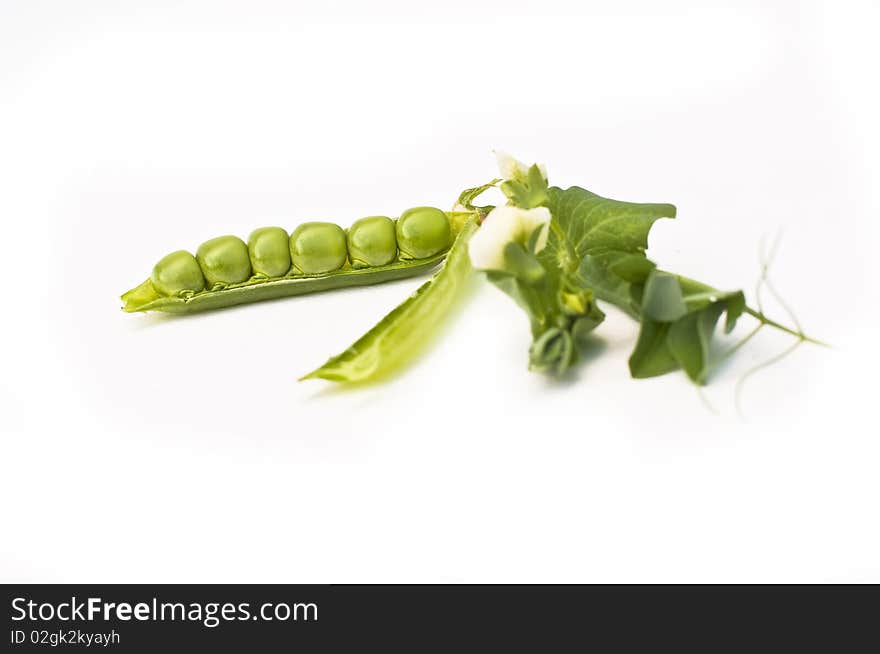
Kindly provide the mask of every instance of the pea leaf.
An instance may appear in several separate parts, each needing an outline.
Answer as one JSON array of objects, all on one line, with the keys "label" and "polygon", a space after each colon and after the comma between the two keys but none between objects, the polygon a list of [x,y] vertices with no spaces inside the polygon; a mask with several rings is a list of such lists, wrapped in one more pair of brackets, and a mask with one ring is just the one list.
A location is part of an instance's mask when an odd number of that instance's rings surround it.
[{"label": "pea leaf", "polygon": [[641,312],[644,318],[650,319],[659,322],[673,322],[686,315],[688,311],[677,276],[668,273],[659,271],[651,274],[646,281],[643,293]]},{"label": "pea leaf", "polygon": [[648,244],[648,234],[655,221],[661,218],[674,218],[677,212],[674,205],[662,203],[629,203],[602,197],[580,187],[561,188],[551,187],[548,191],[548,206],[553,217],[548,245],[541,254],[546,262],[572,274],[577,283],[582,287],[591,289],[598,299],[614,304],[634,317],[638,317],[640,303],[632,300],[631,285],[645,280],[655,266],[644,254]]},{"label": "pea leaf", "polygon": [[637,343],[629,361],[632,376],[638,378],[657,376],[682,368],[691,380],[699,384],[705,383],[711,364],[711,345],[717,321],[723,313],[727,312],[726,331],[730,332],[745,308],[745,299],[742,291],[726,292],[697,290],[687,295],[683,293],[688,284],[683,284],[680,278],[667,272],[655,271],[647,278],[643,288],[634,285],[634,290],[641,289],[641,307],[642,325]]},{"label": "pea leaf", "polygon": [[679,363],[667,345],[667,340],[670,324],[643,318],[638,339],[634,350],[629,359],[629,367],[632,378],[647,378],[662,375],[678,369]]},{"label": "pea leaf", "polygon": [[645,282],[647,278],[656,267],[656,264],[648,259],[642,254],[610,253],[614,256],[608,265],[610,271],[622,279],[629,283],[641,284]]},{"label": "pea leaf", "polygon": [[727,312],[725,331],[730,332],[745,308],[745,298],[741,291],[725,293],[717,293],[709,298],[701,298],[697,301],[685,299],[692,308],[688,314],[671,325],[666,343],[676,360],[691,380],[699,384],[705,384],[711,367],[711,344],[717,322],[722,313]]},{"label": "pea leaf", "polygon": [[571,187],[565,190],[553,186],[548,191],[546,206],[551,210],[554,225],[544,255],[546,259],[557,261],[562,269],[574,271],[585,256],[614,252],[622,254],[643,254],[648,244],[648,234],[654,222],[661,218],[674,218],[676,213],[675,205],[667,204],[624,202],[601,197],[580,187]]},{"label": "pea leaf", "polygon": [[707,370],[709,361],[711,341],[717,319],[724,310],[724,306],[717,303],[698,311],[688,314],[670,325],[666,340],[668,348],[677,362],[691,379],[698,383],[702,383],[704,374]]},{"label": "pea leaf", "polygon": [[[631,290],[633,286],[623,277],[615,273],[612,267],[608,265],[608,255],[586,255],[582,260],[577,272],[576,277],[584,286],[590,288],[595,294],[597,298],[614,305],[628,313],[632,317],[638,319],[639,315],[640,300],[633,300]],[[613,256],[630,256],[625,253],[607,253]]]},{"label": "pea leaf", "polygon": [[742,291],[728,292],[703,291],[683,296],[689,311],[698,311],[722,302],[728,312],[724,331],[729,334],[733,329],[737,320],[746,309],[746,300]]}]

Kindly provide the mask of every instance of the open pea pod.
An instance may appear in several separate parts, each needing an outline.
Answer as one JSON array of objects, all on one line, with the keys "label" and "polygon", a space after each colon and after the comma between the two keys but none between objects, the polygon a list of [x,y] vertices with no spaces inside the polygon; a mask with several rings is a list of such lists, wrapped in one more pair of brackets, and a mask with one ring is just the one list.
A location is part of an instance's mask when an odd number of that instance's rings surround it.
[{"label": "open pea pod", "polygon": [[352,384],[368,383],[384,379],[399,371],[416,357],[430,342],[441,324],[461,298],[473,271],[469,255],[469,241],[493,206],[474,206],[475,199],[502,180],[494,179],[489,183],[463,191],[460,195],[454,212],[449,214],[456,237],[441,269],[431,278],[344,351],[332,357],[323,365],[299,379],[319,379]]},{"label": "open pea pod", "polygon": [[427,344],[436,330],[461,296],[461,291],[472,274],[472,269],[468,253],[468,242],[479,226],[479,214],[463,214],[468,217],[441,269],[429,280],[342,353],[329,359],[325,364],[301,378],[301,380],[320,378],[335,382],[358,383],[377,381],[397,371],[412,360]]},{"label": "open pea pod", "polygon": [[347,231],[331,222],[306,222],[289,234],[281,227],[266,227],[255,230],[246,242],[235,236],[222,236],[202,243],[195,255],[183,250],[171,253],[157,263],[149,279],[122,295],[123,309],[128,312],[160,311],[181,314],[346,287],[373,284],[422,274],[436,267],[445,257],[460,227],[456,216],[431,207],[416,207],[405,212],[396,220],[383,216],[371,216],[357,220]]}]

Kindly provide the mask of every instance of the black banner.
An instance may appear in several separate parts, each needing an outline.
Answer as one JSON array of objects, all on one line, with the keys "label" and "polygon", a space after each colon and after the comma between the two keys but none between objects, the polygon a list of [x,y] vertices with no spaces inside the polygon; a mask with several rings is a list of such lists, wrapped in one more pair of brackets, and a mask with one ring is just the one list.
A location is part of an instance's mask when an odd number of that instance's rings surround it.
[{"label": "black banner", "polygon": [[877,644],[877,634],[870,631],[880,608],[880,594],[876,586],[737,586],[331,585],[7,585],[5,589],[7,628],[4,651],[18,652],[76,648],[133,652],[230,650],[235,651],[334,651],[356,649],[420,651],[440,647],[465,651],[515,646],[543,652],[598,647],[615,650],[664,646],[710,651],[728,647],[789,649],[797,643],[849,651],[847,644]]}]

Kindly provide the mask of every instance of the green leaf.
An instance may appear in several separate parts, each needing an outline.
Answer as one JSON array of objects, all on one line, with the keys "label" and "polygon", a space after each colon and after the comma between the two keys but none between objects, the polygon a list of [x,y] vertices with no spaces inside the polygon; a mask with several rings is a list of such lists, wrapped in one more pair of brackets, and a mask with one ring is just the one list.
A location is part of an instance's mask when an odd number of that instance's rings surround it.
[{"label": "green leaf", "polygon": [[593,313],[576,319],[572,325],[571,332],[575,343],[580,350],[584,350],[590,346],[589,338],[593,331],[604,321],[605,315],[595,306]]},{"label": "green leaf", "polygon": [[648,234],[654,222],[661,218],[675,218],[676,210],[673,205],[650,203],[645,204],[624,202],[601,197],[580,187],[574,187],[564,190],[552,186],[548,191],[548,199],[546,206],[550,209],[555,227],[551,229],[551,233],[545,257],[557,261],[561,267],[572,271],[577,268],[584,256],[611,252],[626,253],[644,253],[648,243]]},{"label": "green leaf", "polygon": [[586,255],[582,260],[575,277],[586,287],[590,288],[598,299],[612,304],[623,310],[632,317],[638,319],[641,298],[633,300],[631,289],[635,288],[622,277],[614,273],[607,263],[605,255]]},{"label": "green leaf", "polygon": [[702,291],[686,295],[684,299],[689,312],[698,311],[719,304],[726,309],[727,315],[725,326],[725,333],[730,333],[741,315],[745,311],[746,303],[745,297],[742,291],[724,292],[712,290],[713,291]]},{"label": "green leaf", "polygon": [[692,381],[700,384],[704,383],[705,374],[708,370],[711,341],[715,325],[724,308],[723,304],[713,304],[703,309],[685,316],[671,325],[667,337],[667,345],[674,358]]},{"label": "green leaf", "polygon": [[647,378],[662,375],[678,369],[679,365],[667,344],[667,337],[671,323],[662,323],[646,318],[642,322],[638,340],[634,350],[629,359],[629,368],[633,378]]},{"label": "green leaf", "polygon": [[733,292],[716,292],[706,297],[704,293],[688,296],[684,299],[690,308],[687,315],[674,323],[670,328],[667,343],[671,352],[692,381],[699,384],[705,383],[712,364],[710,357],[712,340],[717,322],[722,313],[727,312],[725,331],[729,333],[745,308],[745,296],[740,290]]},{"label": "green leaf", "polygon": [[639,284],[645,283],[648,277],[655,269],[656,265],[642,254],[633,254],[612,252],[611,255],[615,255],[609,262],[609,267],[610,271],[628,283]]},{"label": "green leaf", "polygon": [[412,361],[428,343],[459,297],[472,271],[466,244],[477,228],[477,221],[474,217],[465,226],[457,238],[440,271],[345,351],[331,358],[322,366],[300,379],[320,378],[340,382],[356,383],[372,381],[383,378]]},{"label": "green leaf", "polygon": [[552,218],[548,244],[538,256],[548,271],[547,283],[548,292],[555,292],[563,279],[580,288],[592,290],[597,298],[616,305],[635,316],[639,309],[631,303],[630,282],[648,276],[654,265],[643,256],[648,244],[648,234],[654,222],[663,217],[674,218],[676,208],[670,204],[624,202],[602,197],[580,187],[561,188],[552,187],[547,190],[547,206],[551,212]]},{"label": "green leaf", "polygon": [[638,315],[638,303],[634,304],[632,300],[631,284],[643,282],[655,267],[643,254],[648,244],[648,234],[655,221],[661,218],[674,218],[676,213],[675,205],[659,203],[631,203],[605,198],[579,187],[564,189],[550,187],[547,205],[553,217],[548,245],[540,255],[546,263],[564,271],[570,271],[582,288],[591,288],[598,299],[614,304],[634,317]]},{"label": "green leaf", "polygon": [[[682,368],[691,380],[699,384],[704,384],[712,366],[711,357],[711,346],[716,324],[722,313],[727,312],[727,330],[731,330],[746,306],[742,291],[729,292],[705,291],[703,285],[696,287],[690,281],[662,271],[655,271],[648,279],[643,290],[641,304],[642,325],[638,342],[630,360],[632,376],[641,378],[661,375]],[[694,291],[687,295],[682,294],[685,289]],[[633,285],[633,290],[641,288]]]},{"label": "green leaf", "polygon": [[684,316],[688,311],[678,279],[675,275],[659,271],[655,271],[650,274],[645,285],[642,300],[641,312],[644,317],[660,322],[672,322]]},{"label": "green leaf", "polygon": [[734,296],[727,300],[726,307],[727,316],[725,326],[725,333],[730,334],[735,326],[738,319],[745,311],[747,307],[745,295],[742,291],[738,291],[731,294]]}]

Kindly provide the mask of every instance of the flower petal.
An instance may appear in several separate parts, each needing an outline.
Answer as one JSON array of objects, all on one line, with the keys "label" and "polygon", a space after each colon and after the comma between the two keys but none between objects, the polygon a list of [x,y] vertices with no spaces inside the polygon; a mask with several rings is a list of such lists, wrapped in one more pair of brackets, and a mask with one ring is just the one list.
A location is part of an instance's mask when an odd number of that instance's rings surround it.
[{"label": "flower petal", "polygon": [[[497,150],[492,152],[494,152],[501,177],[506,180],[513,180],[523,182],[527,179],[530,166],[518,160],[508,153],[504,151]],[[544,180],[548,181],[547,171],[545,165],[541,164],[536,164]]]},{"label": "flower petal", "polygon": [[508,153],[503,151],[494,151],[494,152],[501,177],[506,180],[523,180],[527,177],[528,167]]},{"label": "flower petal", "polygon": [[507,243],[516,242],[525,247],[534,231],[541,228],[536,245],[536,253],[546,246],[551,216],[549,209],[542,207],[529,210],[525,210],[512,206],[501,206],[492,210],[471,240],[469,246],[470,259],[474,268],[484,270],[503,270],[505,265],[504,250]]}]

